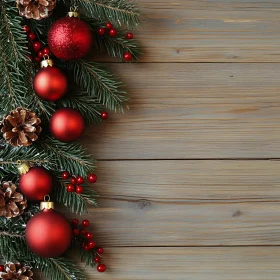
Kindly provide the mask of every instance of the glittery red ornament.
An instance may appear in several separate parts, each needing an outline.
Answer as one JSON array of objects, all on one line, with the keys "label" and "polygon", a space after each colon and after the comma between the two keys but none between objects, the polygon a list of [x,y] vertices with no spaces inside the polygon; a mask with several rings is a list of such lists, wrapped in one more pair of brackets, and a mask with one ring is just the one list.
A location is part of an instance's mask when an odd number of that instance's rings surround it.
[{"label": "glittery red ornament", "polygon": [[93,39],[91,31],[87,24],[83,21],[78,18],[74,17],[66,17],[58,20],[52,25],[49,31],[48,36],[48,45],[52,53],[58,58],[64,60],[72,60],[81,58],[87,54],[90,50],[93,43]]},{"label": "glittery red ornament", "polygon": [[57,139],[62,142],[71,142],[77,140],[82,134],[84,130],[84,121],[82,115],[76,110],[69,108],[61,108],[55,112],[51,118],[50,123],[50,129],[53,136]]},{"label": "glittery red ornament", "polygon": [[52,209],[44,209],[44,210],[35,215],[31,218],[27,224],[25,234],[26,241],[28,245],[32,252],[41,257],[50,258],[57,257],[63,254],[67,249],[71,243],[72,233],[71,227],[69,222],[63,216]]},{"label": "glittery red ornament", "polygon": [[44,196],[48,195],[51,192],[53,184],[53,179],[51,173],[48,171],[43,167],[32,167],[27,173],[20,176],[19,182],[19,186],[20,190],[28,200],[35,200],[33,201],[43,200]]},{"label": "glittery red ornament", "polygon": [[65,75],[62,71],[55,67],[53,67],[47,66],[49,67],[45,67],[38,71],[34,78],[33,83],[33,87],[36,94],[41,98],[48,101],[55,101],[59,99],[66,93],[67,89],[67,79]]}]

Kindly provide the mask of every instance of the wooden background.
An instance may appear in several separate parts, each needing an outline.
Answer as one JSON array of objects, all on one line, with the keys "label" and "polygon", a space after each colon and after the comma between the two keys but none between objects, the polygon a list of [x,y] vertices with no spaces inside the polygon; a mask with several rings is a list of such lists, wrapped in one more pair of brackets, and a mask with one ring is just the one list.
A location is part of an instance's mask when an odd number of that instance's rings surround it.
[{"label": "wooden background", "polygon": [[124,80],[131,95],[130,110],[123,115],[113,115],[105,125],[88,129],[83,142],[99,161],[97,173],[99,179],[95,186],[101,196],[98,209],[91,209],[91,220],[97,241],[105,247],[104,261],[108,266],[107,273],[100,274],[94,269],[88,269],[88,279],[127,280],[279,280],[280,274],[280,74],[280,0],[179,0],[175,1],[137,0],[143,15],[143,26],[135,35],[141,42],[145,53],[138,64],[121,64],[114,60],[105,59],[111,69]]}]

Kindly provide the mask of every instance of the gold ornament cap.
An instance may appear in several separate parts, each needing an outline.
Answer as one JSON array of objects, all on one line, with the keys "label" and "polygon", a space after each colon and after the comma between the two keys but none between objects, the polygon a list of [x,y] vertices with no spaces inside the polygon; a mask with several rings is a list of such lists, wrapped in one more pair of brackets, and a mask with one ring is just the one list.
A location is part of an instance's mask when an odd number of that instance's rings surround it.
[{"label": "gold ornament cap", "polygon": [[43,200],[40,204],[40,210],[45,210],[54,209],[54,202],[51,202],[50,200],[50,196],[48,195],[47,194],[44,198],[44,202]]},{"label": "gold ornament cap", "polygon": [[41,68],[45,68],[50,66],[51,67],[55,66],[54,65],[54,63],[52,59],[50,59],[48,55],[45,55],[43,56],[44,60],[42,60],[40,64]]},{"label": "gold ornament cap", "polygon": [[69,13],[68,11],[68,16],[71,17],[79,17],[79,13],[77,11],[78,7],[74,6],[76,7],[71,7]]},{"label": "gold ornament cap", "polygon": [[20,162],[19,160],[18,164],[18,168],[17,166],[20,175],[24,175],[25,174],[29,171],[30,167],[26,162]]}]

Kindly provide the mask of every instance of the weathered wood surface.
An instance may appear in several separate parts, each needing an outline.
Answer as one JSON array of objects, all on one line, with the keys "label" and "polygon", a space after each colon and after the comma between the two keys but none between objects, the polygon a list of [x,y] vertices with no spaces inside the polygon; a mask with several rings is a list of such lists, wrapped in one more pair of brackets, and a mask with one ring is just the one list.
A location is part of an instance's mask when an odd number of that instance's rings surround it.
[{"label": "weathered wood surface", "polygon": [[94,269],[89,269],[90,279],[115,280],[234,280],[238,279],[247,280],[279,280],[280,270],[280,260],[279,247],[262,247],[248,248],[244,247],[224,248],[198,248],[195,247],[191,248],[105,248],[106,252],[106,262],[110,264],[107,272],[103,274],[97,274]]},{"label": "weathered wood surface", "polygon": [[125,114],[111,115],[110,120],[102,126],[89,128],[86,132],[84,142],[98,159],[153,159],[246,158],[271,158],[280,157],[280,64],[241,63],[189,64],[180,63],[176,64],[145,64],[132,65],[115,65],[111,67],[122,77],[129,86],[131,97],[130,105],[131,109]]},{"label": "weathered wood surface", "polygon": [[[138,3],[141,8],[143,16],[143,26],[135,35],[141,42],[145,55],[141,57],[141,62],[265,62],[280,62],[280,19],[279,15],[280,9],[280,2],[277,0],[221,0],[193,0],[163,1],[139,0]],[[95,59],[99,59],[104,61],[104,56],[96,55]]]}]

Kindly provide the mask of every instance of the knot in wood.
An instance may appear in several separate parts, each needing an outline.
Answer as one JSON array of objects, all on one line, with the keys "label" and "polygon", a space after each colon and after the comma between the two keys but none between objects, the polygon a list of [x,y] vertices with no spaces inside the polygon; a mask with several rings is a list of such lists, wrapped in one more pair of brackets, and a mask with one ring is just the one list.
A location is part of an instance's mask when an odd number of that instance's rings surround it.
[{"label": "knot in wood", "polygon": [[151,202],[147,201],[149,200],[141,199],[143,200],[139,200],[137,203],[137,204],[140,209],[149,208],[151,207]]}]

